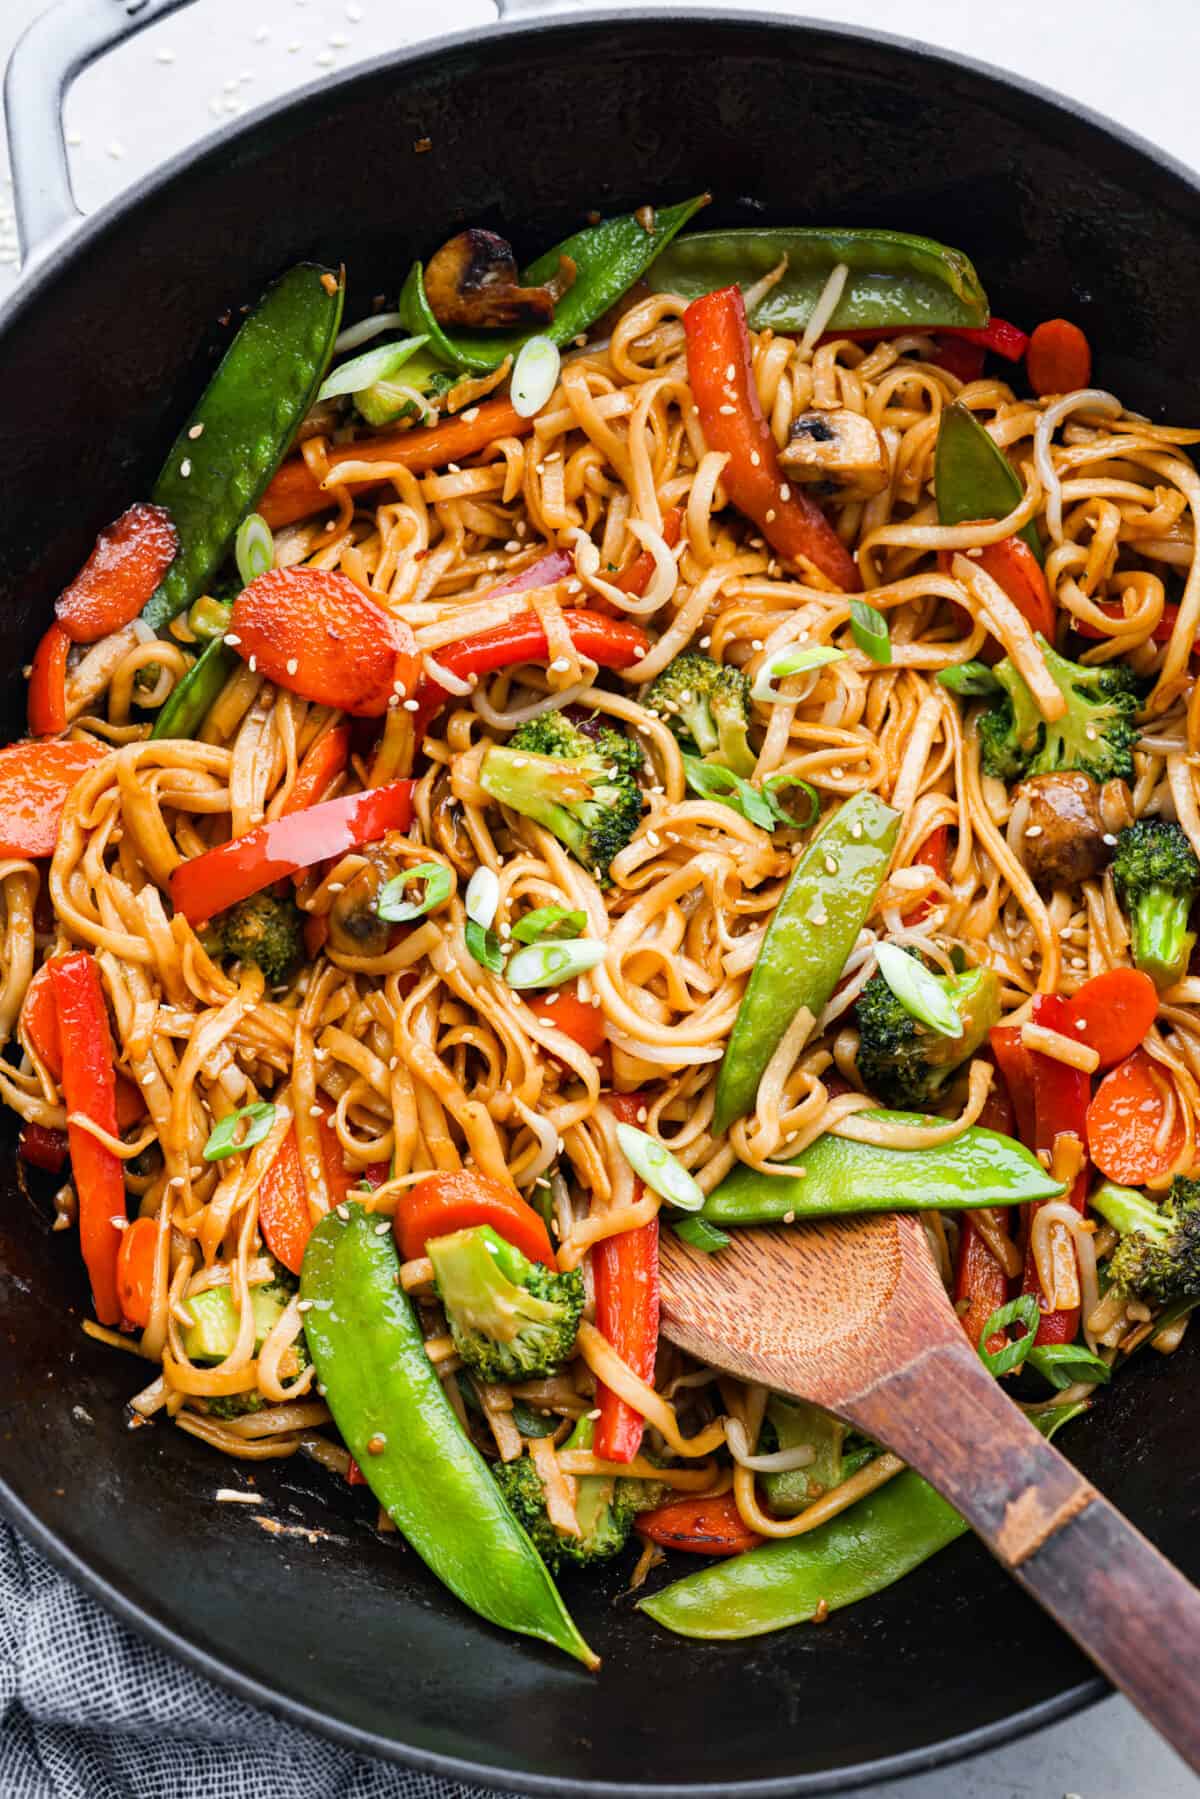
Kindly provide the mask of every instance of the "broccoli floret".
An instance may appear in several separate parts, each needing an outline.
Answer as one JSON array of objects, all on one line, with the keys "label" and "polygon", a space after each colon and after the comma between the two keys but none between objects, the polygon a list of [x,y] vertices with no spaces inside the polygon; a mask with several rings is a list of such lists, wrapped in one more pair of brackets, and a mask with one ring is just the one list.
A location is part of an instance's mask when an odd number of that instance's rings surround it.
[{"label": "broccoli floret", "polygon": [[1155,1303],[1200,1298],[1200,1180],[1176,1176],[1161,1208],[1137,1191],[1107,1183],[1091,1196],[1090,1206],[1122,1234],[1108,1262],[1109,1281],[1120,1290]]},{"label": "broccoli floret", "polygon": [[268,986],[276,986],[287,981],[303,957],[303,917],[292,900],[263,892],[244,899],[212,919],[200,938],[208,955],[253,963],[261,969]]},{"label": "broccoli floret", "polygon": [[859,1032],[858,1072],[868,1090],[889,1106],[902,1110],[922,1110],[934,1103],[956,1069],[979,1049],[1000,1016],[999,982],[989,969],[973,968],[960,975],[937,977],[963,1023],[963,1034],[955,1039],[930,1030],[905,1009],[879,972],[868,981],[855,1005]]},{"label": "broccoli floret", "polygon": [[1023,678],[1007,657],[992,670],[1003,691],[981,717],[978,725],[984,771],[1011,784],[1034,775],[1079,769],[1100,783],[1116,778],[1129,779],[1133,773],[1132,748],[1139,734],[1133,716],[1137,708],[1136,682],[1132,671],[1121,665],[1082,666],[1062,657],[1039,635],[1038,642],[1050,675],[1067,700],[1067,711],[1058,721],[1046,722]]},{"label": "broccoli floret", "polygon": [[1158,986],[1169,986],[1185,973],[1196,934],[1188,928],[1190,910],[1200,888],[1200,862],[1180,824],[1161,818],[1142,818],[1119,833],[1111,867],[1118,895],[1129,914],[1133,955],[1136,966],[1151,976]]},{"label": "broccoli floret", "polygon": [[206,1402],[208,1415],[224,1420],[232,1419],[257,1412],[264,1408],[266,1402],[260,1392],[254,1390],[235,1394],[211,1397]]},{"label": "broccoli floret", "polygon": [[486,1225],[430,1240],[426,1250],[433,1264],[436,1287],[448,1319],[453,1340],[463,1362],[487,1382],[521,1381],[549,1376],[572,1352],[584,1301],[583,1277],[579,1268],[558,1274],[530,1260]]},{"label": "broccoli floret", "polygon": [[519,727],[505,746],[490,745],[481,764],[480,783],[492,797],[549,829],[601,882],[606,882],[611,861],[633,836],[642,811],[642,797],[635,778],[641,763],[641,752],[631,739],[604,725],[592,735],[580,729],[558,712],[549,712]]},{"label": "broccoli floret", "polygon": [[750,684],[748,676],[735,666],[721,664],[698,652],[687,651],[676,657],[651,684],[642,703],[662,718],[685,747],[694,747],[703,758],[723,764],[739,777],[752,775],[757,759],[748,742],[747,731],[750,718]]},{"label": "broccoli floret", "polygon": [[[627,1544],[636,1514],[661,1502],[663,1484],[633,1478],[586,1475],[577,1479],[576,1514],[581,1533],[578,1538],[558,1531],[547,1515],[543,1485],[534,1463],[527,1454],[511,1462],[494,1464],[493,1472],[509,1506],[552,1572],[565,1566],[590,1567],[616,1556]],[[581,1418],[563,1448],[590,1450],[593,1436],[592,1420]]]}]

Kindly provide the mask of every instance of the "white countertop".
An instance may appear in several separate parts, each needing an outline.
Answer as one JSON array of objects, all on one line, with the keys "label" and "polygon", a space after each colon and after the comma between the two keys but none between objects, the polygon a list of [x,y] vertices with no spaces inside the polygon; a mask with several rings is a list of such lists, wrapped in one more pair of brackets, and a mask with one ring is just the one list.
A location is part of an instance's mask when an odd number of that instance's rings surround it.
[{"label": "white countertop", "polygon": [[[189,9],[151,28],[81,77],[67,100],[66,121],[77,200],[89,211],[170,155],[277,95],[418,38],[492,21],[492,0],[199,0]],[[1198,0],[1086,0],[904,0],[811,0],[805,5],[725,0],[731,10],[787,11],[810,18],[879,28],[927,41],[1022,74],[1079,99],[1200,168],[1200,112],[1195,87],[1200,38]],[[894,1799],[1196,1799],[1200,1785],[1153,1735],[1123,1699],[1115,1698],[1037,1736],[942,1772],[906,1780],[883,1789]],[[0,148],[0,299],[19,279],[6,150]],[[26,23],[46,8],[46,0],[0,0],[0,64]]]}]

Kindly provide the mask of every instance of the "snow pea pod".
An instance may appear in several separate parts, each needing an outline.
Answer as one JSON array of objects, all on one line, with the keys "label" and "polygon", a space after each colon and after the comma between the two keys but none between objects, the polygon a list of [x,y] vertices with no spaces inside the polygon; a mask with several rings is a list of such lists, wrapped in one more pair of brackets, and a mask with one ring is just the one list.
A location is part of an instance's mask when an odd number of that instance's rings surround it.
[{"label": "snow pea pod", "polygon": [[[700,1216],[719,1227],[773,1223],[861,1212],[939,1210],[1008,1205],[1058,1196],[1065,1190],[1020,1143],[995,1131],[972,1126],[951,1141],[923,1149],[892,1149],[828,1133],[815,1140],[792,1165],[803,1171],[795,1177],[765,1175],[741,1163],[710,1193]],[[906,1125],[936,1124],[944,1121],[913,1113],[880,1110],[869,1113],[870,1118]]]},{"label": "snow pea pod", "polygon": [[577,266],[574,283],[557,302],[552,322],[529,331],[445,331],[434,315],[425,293],[422,263],[412,264],[398,303],[407,330],[428,336],[430,349],[454,368],[482,374],[495,368],[535,334],[562,346],[587,329],[642,277],[654,259],[709,197],[703,194],[654,212],[652,230],[635,214],[623,215],[589,226],[548,250],[520,274],[523,286],[540,286],[557,274],[560,256],[569,256]]},{"label": "snow pea pod", "polygon": [[327,1214],[311,1232],[301,1275],[305,1333],[330,1410],[352,1456],[382,1507],[437,1577],[469,1607],[496,1625],[546,1641],[594,1669],[599,1661],[580,1635],[539,1555],[507,1506],[484,1461],[459,1424],[428,1355],[412,1304],[399,1285],[399,1263],[391,1230],[378,1235],[380,1220],[357,1203],[348,1203]]},{"label": "snow pea pod", "polygon": [[[935,452],[935,490],[939,523],[946,526],[1003,518],[1019,503],[1024,493],[1021,480],[996,442],[972,412],[958,401],[943,409]],[[1019,534],[1042,562],[1043,552],[1037,528],[1032,519]]]},{"label": "snow pea pod", "polygon": [[751,228],[693,233],[676,240],[655,260],[647,278],[654,291],[678,294],[688,301],[737,282],[747,289],[787,259],[785,274],[754,308],[749,321],[753,328],[791,332],[804,329],[835,267],[844,263],[850,272],[827,326],[834,330],[961,327],[981,328],[989,322],[989,303],[973,265],[962,252],[923,237],[884,229]]},{"label": "snow pea pod", "polygon": [[150,497],[168,511],[179,537],[179,552],[141,614],[150,627],[160,631],[208,586],[228,551],[239,525],[258,502],[313,401],[331,355],[341,316],[345,282],[317,265],[299,264],[277,280],[242,324],[192,414],[168,454]]},{"label": "snow pea pod", "polygon": [[239,663],[236,653],[219,638],[214,638],[207,645],[199,657],[177,685],[157,714],[151,733],[151,739],[194,738],[223,687]]},{"label": "snow pea pod", "polygon": [[[736,1640],[763,1634],[821,1616],[881,1592],[969,1530],[967,1522],[916,1473],[908,1469],[827,1523],[795,1538],[772,1541],[736,1557],[712,1564],[640,1602],[639,1609],[676,1634],[710,1640]],[[1088,1408],[1086,1401],[1031,1414],[1031,1420],[1046,1438]]]},{"label": "snow pea pod", "polygon": [[817,1018],[832,994],[885,875],[899,829],[900,815],[869,792],[853,795],[818,831],[799,858],[768,928],[740,1004],[718,1079],[713,1128],[718,1135],[752,1108],[761,1076],[789,1024],[803,1006]]}]

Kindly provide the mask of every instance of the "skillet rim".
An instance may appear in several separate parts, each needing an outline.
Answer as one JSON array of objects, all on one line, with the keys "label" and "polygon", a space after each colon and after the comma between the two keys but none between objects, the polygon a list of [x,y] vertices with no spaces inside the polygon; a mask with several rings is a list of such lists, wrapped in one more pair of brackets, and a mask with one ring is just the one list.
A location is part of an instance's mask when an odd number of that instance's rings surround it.
[{"label": "skillet rim", "polygon": [[[476,44],[552,34],[567,37],[578,28],[656,24],[701,25],[735,32],[742,24],[783,37],[814,36],[849,46],[864,44],[900,53],[914,63],[956,73],[1033,103],[1038,109],[1139,157],[1155,173],[1200,199],[1200,175],[1176,156],[1087,105],[1015,72],[904,35],[777,12],[730,10],[709,5],[668,4],[561,10],[507,18],[429,38],[355,64],[335,78],[317,79],[255,108],[234,124],[178,152],[88,216],[32,248],[29,270],[0,309],[0,358],[6,336],[54,283],[117,222],[190,169],[249,140],[263,125],[311,111],[319,96],[342,96],[362,81]],[[523,1773],[514,1789],[517,1771],[401,1743],[366,1730],[272,1690],[201,1648],[105,1577],[65,1542],[13,1491],[4,1476],[0,1448],[0,1514],[120,1622],[217,1684],[286,1721],[386,1761],[490,1788],[575,1799],[623,1799],[643,1793],[649,1799],[771,1799],[845,1791],[849,1785],[875,1785],[944,1766],[1028,1735],[1094,1704],[1113,1689],[1099,1674],[988,1725],[944,1737],[926,1746],[830,1770],[732,1782],[628,1783]]]}]

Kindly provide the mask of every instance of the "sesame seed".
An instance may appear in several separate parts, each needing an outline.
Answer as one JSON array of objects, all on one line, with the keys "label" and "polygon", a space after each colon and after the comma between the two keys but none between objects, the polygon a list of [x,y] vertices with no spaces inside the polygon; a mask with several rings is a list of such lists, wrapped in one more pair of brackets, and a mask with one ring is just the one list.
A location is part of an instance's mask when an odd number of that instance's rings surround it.
[{"label": "sesame seed", "polygon": [[387,1235],[391,1228],[391,1224],[389,1220],[385,1219],[375,1226],[375,1235],[380,1236]]},{"label": "sesame seed", "polygon": [[190,428],[187,435],[192,440],[198,440],[203,434],[206,426],[202,422],[194,425]]},{"label": "sesame seed", "polygon": [[180,465],[179,473],[182,478],[188,478],[191,472],[192,466],[190,458],[184,458]]},{"label": "sesame seed", "polygon": [[727,403],[721,405],[718,410],[723,415],[735,415],[736,411],[736,407]]},{"label": "sesame seed", "polygon": [[[336,1209],[337,1215],[342,1221],[349,1221],[349,1211],[348,1206],[343,1203],[338,1205]],[[319,1177],[320,1169],[315,1167],[310,1167],[310,1173],[314,1173]]]},{"label": "sesame seed", "polygon": [[417,701],[413,699],[408,699],[403,702],[403,709],[410,712],[414,713],[419,710],[419,705]]},{"label": "sesame seed", "polygon": [[824,866],[827,873],[831,876],[835,876],[838,872],[838,864],[835,858],[831,856],[826,856]]},{"label": "sesame seed", "polygon": [[1117,838],[1115,834],[1109,833],[1105,833],[1102,837],[1102,841],[1106,846],[1111,847],[1115,846],[1117,842]]},{"label": "sesame seed", "polygon": [[297,673],[299,664],[297,658],[293,657],[288,659],[286,666],[287,673],[293,676]]},{"label": "sesame seed", "polygon": [[794,1210],[790,1210],[783,1215],[783,1222],[786,1224],[791,1224],[795,1222],[796,1214]]},{"label": "sesame seed", "polygon": [[791,496],[791,491],[790,486],[786,483],[782,483],[779,489],[779,496],[782,501],[786,502],[790,500]]},{"label": "sesame seed", "polygon": [[297,1309],[300,1313],[305,1313],[313,1308],[314,1302],[310,1299],[306,1299],[298,1302]]},{"label": "sesame seed", "polygon": [[551,662],[550,667],[553,672],[562,673],[569,671],[570,667],[570,660],[564,657],[558,657]]},{"label": "sesame seed", "polygon": [[474,422],[479,416],[480,409],[477,405],[464,411],[461,416],[464,422]]},{"label": "sesame seed", "polygon": [[1026,838],[1036,838],[1043,834],[1043,827],[1035,824],[1027,827],[1024,834]]},{"label": "sesame seed", "polygon": [[750,452],[750,461],[753,467],[758,467],[761,463],[761,457],[759,452],[756,450]]},{"label": "sesame seed", "polygon": [[725,377],[727,382],[732,382],[736,376],[736,365],[733,361],[726,366]]},{"label": "sesame seed", "polygon": [[776,510],[773,508],[769,508],[765,515],[765,519],[768,524],[773,523],[777,516]]},{"label": "sesame seed", "polygon": [[257,661],[256,656],[252,654],[249,658],[248,665],[251,672],[257,672]]}]

